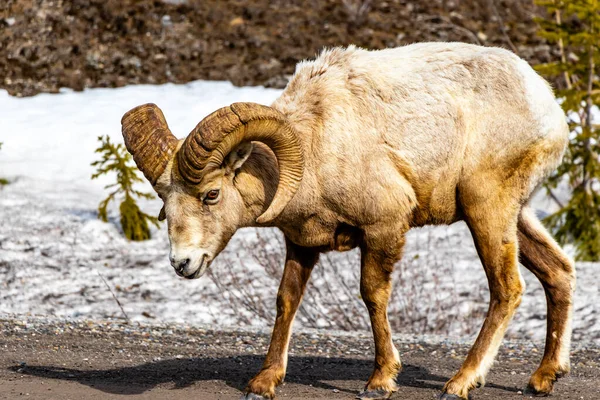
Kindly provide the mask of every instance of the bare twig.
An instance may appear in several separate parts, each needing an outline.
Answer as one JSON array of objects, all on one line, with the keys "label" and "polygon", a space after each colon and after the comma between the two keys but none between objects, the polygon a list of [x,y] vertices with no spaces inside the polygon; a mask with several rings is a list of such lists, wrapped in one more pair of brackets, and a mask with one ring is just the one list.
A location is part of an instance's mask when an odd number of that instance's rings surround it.
[{"label": "bare twig", "polygon": [[112,296],[121,310],[126,320],[129,322],[130,320],[124,309],[115,294],[99,271],[96,271],[98,275],[104,283],[112,295]]},{"label": "bare twig", "polygon": [[[592,97],[593,85],[595,76],[594,45],[590,44],[588,50],[589,63],[587,68],[589,68],[587,86],[586,90],[587,94],[585,102],[585,112],[586,114],[585,123],[584,125],[582,119],[582,127],[585,129],[592,130],[592,107],[594,106]],[[586,150],[590,156],[593,156],[593,151],[591,145],[591,137],[588,135],[584,143]],[[592,191],[591,184],[592,186],[592,180],[589,176],[590,172],[588,172],[584,182],[588,193]],[[592,36],[594,32],[593,24],[590,31],[590,35]]]},{"label": "bare twig", "polygon": [[[558,43],[559,48],[561,57],[561,62],[566,65],[566,55],[564,47],[564,43],[562,38],[559,38]],[[567,89],[571,89],[572,87],[572,83],[571,78],[568,72],[569,71],[564,71],[564,77],[567,88]],[[557,25],[561,25],[561,14],[559,10],[556,10],[555,15],[555,17]]]},{"label": "bare twig", "polygon": [[[448,241],[462,240],[462,236],[440,235],[438,231],[426,231],[414,237],[405,259],[397,265],[393,275],[393,291],[388,311],[391,326],[398,332],[450,333],[466,326],[471,332],[479,326],[479,320],[461,315],[458,306],[467,299],[460,295],[451,268],[460,262],[447,253],[441,259],[438,255],[439,247],[446,248],[455,246]],[[276,286],[278,286],[285,257],[283,238],[276,230],[256,230],[256,236],[247,235],[239,241],[236,252],[224,252],[221,258],[224,268],[213,268],[208,274],[229,304],[228,312],[240,321],[249,324],[271,325],[275,317]],[[322,254],[319,263],[314,270],[298,314],[303,327],[338,329],[347,331],[368,330],[370,325],[368,315],[358,290],[360,278],[359,255],[357,250],[342,254],[336,253]],[[472,310],[474,318],[482,315],[481,306]]]},{"label": "bare twig", "polygon": [[504,21],[499,12],[497,8],[494,0],[489,0],[489,3],[495,15],[498,20],[502,34],[505,40],[511,49],[515,54],[518,54],[518,50],[510,38],[508,34],[505,26]]},{"label": "bare twig", "polygon": [[558,198],[550,188],[547,188],[547,191],[551,198],[561,209],[564,208],[564,205]]},{"label": "bare twig", "polygon": [[363,23],[366,18],[371,7],[371,0],[343,0],[342,2],[345,7],[348,14],[350,18],[350,22],[357,26],[359,26]]},{"label": "bare twig", "polygon": [[448,28],[453,30],[458,31],[471,37],[475,44],[481,45],[481,42],[475,33],[466,28],[456,24],[451,21],[450,19],[440,15],[433,15],[435,16],[430,16],[422,19],[422,21],[440,20],[444,22],[444,24],[439,24],[439,28]]}]

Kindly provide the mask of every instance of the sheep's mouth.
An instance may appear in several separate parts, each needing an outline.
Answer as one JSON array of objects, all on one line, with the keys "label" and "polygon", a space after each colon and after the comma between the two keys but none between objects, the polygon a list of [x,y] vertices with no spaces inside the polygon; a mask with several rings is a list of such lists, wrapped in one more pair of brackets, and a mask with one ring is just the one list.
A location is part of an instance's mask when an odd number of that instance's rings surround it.
[{"label": "sheep's mouth", "polygon": [[194,273],[190,275],[184,276],[183,277],[187,279],[195,279],[199,277],[200,269],[199,267]]},{"label": "sheep's mouth", "polygon": [[199,267],[192,274],[188,275],[183,275],[184,278],[189,279],[196,279],[200,277],[208,268],[211,262],[206,254],[205,253],[202,257]]}]

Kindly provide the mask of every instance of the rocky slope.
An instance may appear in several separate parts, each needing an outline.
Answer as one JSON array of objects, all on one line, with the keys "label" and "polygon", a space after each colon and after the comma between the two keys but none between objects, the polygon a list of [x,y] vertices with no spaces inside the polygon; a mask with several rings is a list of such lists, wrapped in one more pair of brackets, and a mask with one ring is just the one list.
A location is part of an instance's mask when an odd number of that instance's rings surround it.
[{"label": "rocky slope", "polygon": [[420,41],[462,41],[509,48],[533,63],[547,61],[551,56],[549,47],[536,36],[536,25],[532,19],[536,10],[530,0],[443,0],[421,1],[397,0],[381,1],[359,0],[257,0],[253,1],[229,0],[5,0],[0,3],[0,86],[14,96],[29,96],[41,92],[56,92],[61,86],[80,90],[87,87],[114,87],[142,83],[186,82],[197,79],[228,80],[237,85],[260,85],[284,87],[298,60],[313,57],[322,47],[353,44],[374,49],[392,47]]}]

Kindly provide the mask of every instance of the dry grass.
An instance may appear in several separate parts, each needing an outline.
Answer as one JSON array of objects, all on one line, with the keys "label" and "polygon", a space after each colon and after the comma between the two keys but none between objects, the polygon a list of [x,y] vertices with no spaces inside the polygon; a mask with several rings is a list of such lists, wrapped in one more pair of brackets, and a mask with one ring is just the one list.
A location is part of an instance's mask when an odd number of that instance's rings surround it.
[{"label": "dry grass", "polygon": [[[397,264],[393,277],[393,290],[388,310],[390,322],[394,332],[449,334],[458,331],[473,333],[477,331],[486,311],[481,305],[486,303],[487,293],[481,286],[465,291],[463,285],[456,281],[456,267],[460,260],[451,253],[435,251],[442,247],[457,247],[455,235],[439,235],[439,231],[423,230],[411,237],[403,260]],[[266,325],[271,325],[275,318],[275,298],[285,258],[283,236],[277,230],[257,230],[242,239],[235,252],[224,253],[219,259],[221,264],[210,269],[209,276],[228,300],[232,312],[243,315],[246,323],[256,323],[257,318]],[[359,293],[360,256],[358,250],[344,253],[324,253],[314,270],[297,317],[303,327],[336,329],[349,331],[370,329],[368,314]],[[481,301],[473,302],[474,297]]]}]

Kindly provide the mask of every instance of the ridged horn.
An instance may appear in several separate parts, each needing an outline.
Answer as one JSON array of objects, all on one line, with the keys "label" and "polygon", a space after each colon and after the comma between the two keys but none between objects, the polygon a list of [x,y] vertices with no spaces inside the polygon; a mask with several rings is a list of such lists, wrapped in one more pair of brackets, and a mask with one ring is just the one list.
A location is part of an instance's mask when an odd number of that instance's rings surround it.
[{"label": "ridged horn", "polygon": [[122,127],[122,132],[126,148],[132,155],[136,164],[153,186],[164,171],[168,163],[172,158],[177,146],[178,140],[171,132],[168,126],[162,111],[154,104],[144,104],[133,109],[124,114],[121,121]]},{"label": "ridged horn", "polygon": [[273,199],[267,210],[257,219],[257,223],[268,223],[278,216],[293,197],[299,186],[304,172],[304,160],[298,137],[284,115],[273,108],[253,103],[235,103],[230,106],[219,109],[202,120],[186,138],[178,153],[179,172],[185,180],[197,185],[208,172],[221,167],[226,156],[242,142],[257,141],[266,144],[273,152],[279,164],[279,183]]}]

